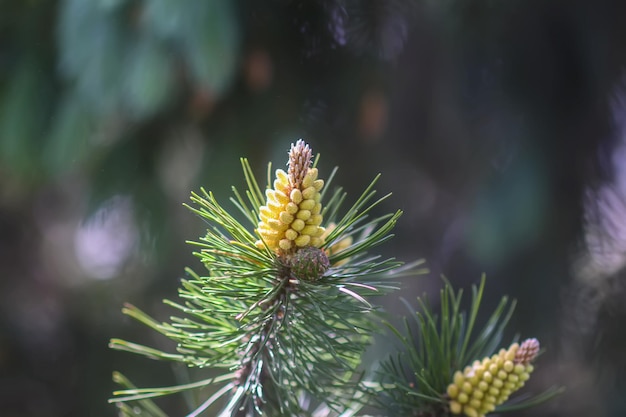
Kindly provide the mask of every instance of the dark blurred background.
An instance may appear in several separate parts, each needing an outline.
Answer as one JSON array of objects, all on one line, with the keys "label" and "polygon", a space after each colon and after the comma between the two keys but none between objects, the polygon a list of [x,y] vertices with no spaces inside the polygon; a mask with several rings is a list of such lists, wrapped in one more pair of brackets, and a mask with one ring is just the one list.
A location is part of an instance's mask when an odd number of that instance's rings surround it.
[{"label": "dark blurred background", "polygon": [[[337,180],[354,199],[378,172],[384,173],[377,189],[394,193],[380,210],[404,209],[394,240],[380,251],[404,260],[426,257],[431,275],[406,280],[402,294],[407,299],[440,289],[442,273],[458,286],[470,286],[485,272],[488,278],[486,307],[493,307],[504,293],[520,301],[509,336],[538,337],[546,349],[529,389],[536,391],[553,384],[565,384],[569,390],[555,401],[516,416],[626,416],[626,332],[621,328],[626,318],[626,93],[626,2],[615,0],[438,0],[198,1],[143,0],[0,0],[0,416],[114,416],[115,408],[105,402],[113,388],[111,371],[121,370],[140,386],[170,385],[184,377],[179,369],[106,348],[111,336],[159,346],[163,341],[119,313],[126,300],[164,320],[171,314],[160,300],[173,297],[185,266],[200,268],[185,241],[203,235],[203,224],[181,205],[202,185],[227,204],[231,185],[244,186],[238,157],[247,156],[261,179],[268,160],[282,166],[291,142],[304,137],[321,156],[321,176],[339,165]],[[170,399],[163,406],[174,415],[184,415],[184,400]],[[394,295],[382,301],[393,314],[403,314]]]}]

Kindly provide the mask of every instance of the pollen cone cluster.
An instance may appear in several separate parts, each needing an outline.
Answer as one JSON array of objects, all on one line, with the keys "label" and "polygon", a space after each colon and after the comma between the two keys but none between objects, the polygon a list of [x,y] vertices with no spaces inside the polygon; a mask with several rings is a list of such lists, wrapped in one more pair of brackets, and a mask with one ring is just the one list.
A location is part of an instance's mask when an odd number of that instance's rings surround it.
[{"label": "pollen cone cluster", "polygon": [[[328,247],[326,248],[326,252],[329,257],[337,253],[338,253],[352,245],[353,241],[352,236],[347,236],[334,242]],[[329,236],[329,235],[336,227],[336,223],[331,223],[327,225],[327,226],[322,237],[324,239]],[[344,264],[348,262],[348,259],[344,259],[333,264],[335,266],[339,266]]]},{"label": "pollen cone cluster", "polygon": [[508,350],[501,349],[499,353],[475,362],[462,371],[457,371],[454,375],[453,382],[447,387],[447,393],[450,399],[449,403],[450,411],[454,414],[464,414],[469,417],[483,417],[508,399],[511,394],[521,388],[529,377],[533,370],[533,365],[529,363],[536,357],[539,349],[539,342],[535,339],[526,339],[521,345],[516,343],[510,346]]},{"label": "pollen cone cluster", "polygon": [[257,230],[263,241],[258,241],[257,246],[262,247],[264,242],[268,247],[276,252],[292,252],[299,248],[308,246],[319,247],[323,244],[324,228],[320,226],[322,222],[320,192],[325,182],[318,178],[318,169],[310,167],[312,156],[311,148],[299,139],[296,144],[291,147],[289,154],[288,173],[280,169],[276,170],[276,178],[273,185],[273,189],[266,189],[266,204],[260,208],[260,219]]}]

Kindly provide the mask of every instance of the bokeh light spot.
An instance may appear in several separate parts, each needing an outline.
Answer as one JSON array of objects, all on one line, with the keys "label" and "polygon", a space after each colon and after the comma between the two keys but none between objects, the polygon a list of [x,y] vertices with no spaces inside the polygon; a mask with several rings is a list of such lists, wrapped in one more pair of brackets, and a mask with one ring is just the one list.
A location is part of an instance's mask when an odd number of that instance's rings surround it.
[{"label": "bokeh light spot", "polygon": [[133,218],[133,206],[131,198],[127,196],[118,195],[102,203],[100,208],[85,220],[77,230],[74,239],[75,251],[79,264],[87,275],[95,279],[109,279],[115,277],[132,254],[136,247],[138,238],[138,231]]}]

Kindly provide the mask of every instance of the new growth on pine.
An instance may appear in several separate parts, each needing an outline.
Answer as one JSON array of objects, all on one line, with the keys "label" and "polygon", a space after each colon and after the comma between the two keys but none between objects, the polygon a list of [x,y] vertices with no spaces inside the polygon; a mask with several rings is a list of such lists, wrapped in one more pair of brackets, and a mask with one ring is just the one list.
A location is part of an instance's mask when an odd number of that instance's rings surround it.
[{"label": "new growth on pine", "polygon": [[[178,292],[178,301],[163,300],[178,314],[161,323],[131,304],[123,312],[175,342],[176,350],[169,352],[119,339],[111,339],[110,347],[155,359],[181,363],[190,368],[207,368],[215,376],[188,383],[159,388],[137,388],[122,373],[114,372],[114,381],[123,388],[112,395],[121,416],[167,416],[153,400],[157,397],[194,390],[202,400],[192,404],[188,416],[217,415],[221,417],[286,416],[356,416],[369,406],[388,416],[444,416],[455,414],[477,417],[506,409],[506,400],[529,379],[540,345],[534,338],[495,353],[514,307],[504,298],[481,332],[473,332],[485,282],[474,288],[469,314],[460,309],[461,292],[455,293],[446,281],[441,296],[440,315],[423,299],[418,299],[420,309],[410,311],[402,331],[383,321],[372,298],[396,289],[396,278],[423,273],[420,260],[407,264],[369,252],[390,239],[401,211],[374,217],[374,208],[390,194],[376,199],[376,177],[355,202],[345,210],[346,193],[337,187],[330,191],[336,169],[323,181],[310,146],[300,139],[289,149],[287,171],[275,169],[273,182],[261,189],[246,158],[241,161],[247,189],[242,193],[233,187],[232,209],[225,209],[211,192],[192,193],[189,209],[207,222],[206,235],[190,243],[204,268],[200,274],[189,268]],[[384,324],[399,342],[401,350],[373,367],[361,364],[362,356]],[[551,389],[521,405],[531,406],[554,396],[559,389]]]}]

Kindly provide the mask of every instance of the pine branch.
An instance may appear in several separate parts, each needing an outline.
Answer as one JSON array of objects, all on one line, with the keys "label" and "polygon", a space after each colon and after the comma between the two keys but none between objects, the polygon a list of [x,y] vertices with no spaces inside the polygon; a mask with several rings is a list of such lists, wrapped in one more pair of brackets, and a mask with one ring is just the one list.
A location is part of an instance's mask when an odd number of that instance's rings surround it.
[{"label": "pine branch", "polygon": [[381,363],[374,382],[364,382],[364,388],[369,390],[380,408],[394,416],[448,416],[452,414],[462,414],[468,417],[481,417],[495,410],[501,412],[533,406],[548,400],[562,392],[561,388],[553,388],[534,396],[526,395],[524,402],[516,399],[509,401],[509,396],[522,387],[534,369],[531,363],[537,355],[540,343],[535,339],[528,339],[521,344],[514,343],[507,349],[497,350],[501,343],[504,330],[514,311],[515,303],[503,298],[480,331],[475,331],[476,321],[484,292],[485,280],[483,275],[479,285],[472,287],[472,299],[469,315],[461,309],[462,291],[455,292],[447,281],[441,291],[439,313],[436,314],[426,298],[418,298],[418,312],[405,302],[410,312],[409,317],[404,319],[402,331],[388,322],[387,327],[400,343],[401,350]]},{"label": "pine branch", "polygon": [[367,299],[394,289],[393,276],[420,272],[419,261],[402,268],[402,262],[366,254],[374,247],[388,241],[401,212],[369,219],[369,212],[388,196],[377,199],[373,188],[378,176],[350,208],[339,218],[345,194],[338,188],[323,209],[322,202],[329,184],[320,179],[309,146],[300,140],[290,149],[288,173],[277,169],[274,183],[262,192],[246,159],[241,160],[247,188],[242,194],[234,187],[231,201],[253,229],[242,224],[223,207],[211,192],[192,193],[190,210],[207,222],[205,237],[190,243],[196,249],[194,253],[205,267],[204,274],[187,269],[188,278],[180,283],[179,301],[164,301],[180,314],[161,324],[133,306],[127,306],[123,312],[177,343],[177,352],[172,353],[117,339],[111,341],[111,348],[140,354],[150,358],[181,362],[189,366],[222,369],[222,376],[176,387],[137,390],[133,388],[115,392],[112,401],[120,404],[212,385],[220,386],[216,394],[189,415],[197,415],[224,396],[228,398],[220,416],[287,416],[312,415],[311,404],[317,403],[318,413],[325,408],[348,415],[359,395],[357,371],[362,354],[369,344],[376,326],[371,315],[377,310]]}]

